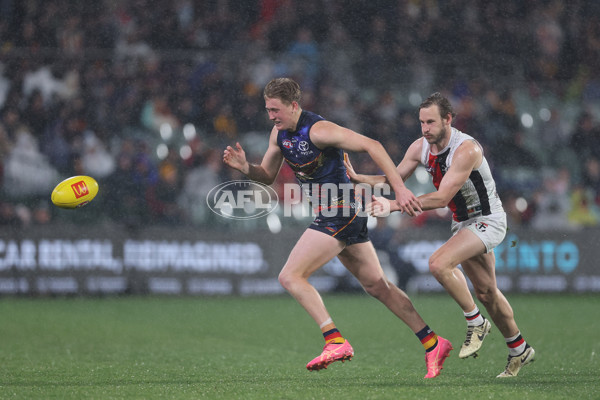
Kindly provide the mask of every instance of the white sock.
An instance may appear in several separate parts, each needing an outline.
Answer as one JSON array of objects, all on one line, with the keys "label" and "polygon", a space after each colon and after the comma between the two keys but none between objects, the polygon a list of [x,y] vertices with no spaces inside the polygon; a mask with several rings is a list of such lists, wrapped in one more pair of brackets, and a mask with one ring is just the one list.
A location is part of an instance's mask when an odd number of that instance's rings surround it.
[{"label": "white sock", "polygon": [[505,339],[506,342],[509,349],[509,355],[514,357],[520,355],[525,351],[527,344],[525,340],[524,340],[521,335],[519,331],[517,334],[511,337]]},{"label": "white sock", "polygon": [[472,311],[468,312],[463,312],[464,315],[467,321],[467,325],[470,326],[478,326],[484,323],[484,319],[479,310],[477,306],[475,306],[475,307]]}]

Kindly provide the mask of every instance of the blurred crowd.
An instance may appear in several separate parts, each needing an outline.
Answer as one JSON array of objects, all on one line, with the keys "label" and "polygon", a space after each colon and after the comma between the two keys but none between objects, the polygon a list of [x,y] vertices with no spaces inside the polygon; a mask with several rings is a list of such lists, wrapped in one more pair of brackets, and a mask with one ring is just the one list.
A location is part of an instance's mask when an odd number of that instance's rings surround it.
[{"label": "blurred crowd", "polygon": [[[95,177],[102,187],[98,199],[88,206],[86,214],[136,227],[152,224],[198,224],[218,222],[206,207],[206,194],[218,183],[242,177],[223,166],[221,159],[224,146],[240,141],[253,162],[263,153],[271,126],[263,107],[262,88],[273,77],[290,76],[302,84],[302,107],[383,142],[394,160],[399,162],[408,144],[420,135],[416,106],[434,90],[449,96],[458,114],[454,125],[482,142],[512,224],[542,229],[567,229],[598,225],[600,213],[600,3],[590,0],[545,0],[489,2],[457,0],[304,0],[205,0],[101,0],[94,2],[63,0],[0,0],[0,225],[46,224],[56,220],[82,217],[53,208],[48,195],[56,183],[69,176],[83,174]],[[360,172],[378,172],[373,164],[359,155],[353,163]],[[284,167],[276,186],[293,181],[293,174]],[[426,214],[415,223],[434,222],[439,214]]]}]

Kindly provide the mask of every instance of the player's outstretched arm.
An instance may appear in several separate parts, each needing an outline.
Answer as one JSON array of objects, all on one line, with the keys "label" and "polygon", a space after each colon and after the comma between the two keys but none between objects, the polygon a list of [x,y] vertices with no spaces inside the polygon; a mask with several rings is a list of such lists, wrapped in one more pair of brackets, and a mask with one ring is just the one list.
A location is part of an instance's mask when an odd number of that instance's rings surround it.
[{"label": "player's outstretched arm", "polygon": [[396,201],[401,210],[412,216],[421,211],[420,202],[409,189],[405,186],[392,161],[382,144],[378,141],[367,137],[351,130],[327,121],[322,121],[315,124],[311,130],[311,139],[319,148],[330,147],[336,147],[347,151],[360,152],[367,152],[373,160],[383,172],[396,195]]},{"label": "player's outstretched arm", "polygon": [[[401,162],[396,168],[397,172],[404,182],[414,173],[420,161],[420,150],[422,146],[422,139],[418,139],[410,146]],[[402,199],[399,194],[396,190],[396,201],[391,201],[381,197],[373,197],[372,206],[367,205],[367,212],[372,215],[377,216],[387,216],[390,212],[397,211],[405,211],[401,205]],[[347,169],[350,179],[356,183],[365,183],[374,186],[381,183],[389,183],[385,175],[366,175],[356,173],[352,166],[348,157],[345,157],[344,163]],[[398,189],[406,191],[406,196],[404,201],[409,201],[413,195],[411,191],[404,186],[404,189]],[[422,211],[419,207],[418,211]]]},{"label": "player's outstretched arm", "polygon": [[348,176],[353,183],[363,183],[372,186],[379,184],[385,183],[389,183],[385,175],[372,175],[358,174],[354,169],[350,161],[348,154],[344,151],[344,164],[346,168]]},{"label": "player's outstretched arm", "polygon": [[372,195],[371,201],[366,204],[365,208],[365,212],[369,215],[377,217],[387,217],[391,212],[396,211],[401,211],[397,203],[388,199],[384,197],[380,197]]},{"label": "player's outstretched arm", "polygon": [[439,187],[437,191],[418,196],[423,205],[423,210],[428,210],[446,207],[452,199],[468,179],[472,171],[480,165],[483,157],[481,149],[478,145],[471,141],[465,141],[459,146],[454,155],[452,164],[442,179]]},{"label": "player's outstretched arm", "polygon": [[235,147],[229,146],[224,150],[223,162],[229,166],[241,172],[249,178],[253,180],[266,184],[272,184],[277,176],[281,167],[283,161],[283,157],[276,141],[277,130],[274,127],[269,140],[269,146],[264,156],[260,165],[252,164],[247,161],[245,153],[241,145],[237,142]]}]

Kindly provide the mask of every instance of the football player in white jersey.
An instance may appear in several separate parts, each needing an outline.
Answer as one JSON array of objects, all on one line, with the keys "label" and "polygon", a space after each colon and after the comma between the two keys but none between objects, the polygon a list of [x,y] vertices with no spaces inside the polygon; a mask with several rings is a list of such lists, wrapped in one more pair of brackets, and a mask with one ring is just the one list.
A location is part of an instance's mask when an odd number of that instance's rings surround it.
[{"label": "football player in white jersey", "polygon": [[[495,272],[495,258],[493,249],[501,243],[506,234],[506,215],[496,191],[495,183],[480,145],[474,138],[452,127],[452,122],[455,114],[449,100],[439,93],[433,93],[418,107],[422,136],[411,144],[397,169],[404,180],[408,179],[421,163],[432,176],[436,191],[419,196],[423,211],[447,207],[453,212],[452,237],[430,256],[429,263],[430,272],[454,299],[462,309],[467,322],[467,335],[459,354],[459,358],[476,357],[484,339],[491,330],[491,324],[480,312],[468,287],[463,271],[469,278],[473,285],[477,299],[484,305],[491,319],[504,337],[509,351],[508,362],[504,371],[497,376],[501,378],[517,376],[522,366],[534,361],[535,350],[524,340],[515,321],[512,307],[497,286]],[[394,203],[382,197],[374,197],[367,210],[374,216],[385,216],[394,211],[399,211]],[[355,172],[347,160],[346,165],[351,181],[374,185],[386,182],[385,176],[362,175]]]}]

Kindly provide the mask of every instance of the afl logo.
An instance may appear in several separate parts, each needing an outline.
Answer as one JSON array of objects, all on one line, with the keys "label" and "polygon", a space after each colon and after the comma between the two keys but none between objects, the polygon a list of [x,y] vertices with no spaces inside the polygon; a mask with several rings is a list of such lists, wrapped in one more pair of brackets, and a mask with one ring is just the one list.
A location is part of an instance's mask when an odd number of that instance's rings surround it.
[{"label": "afl logo", "polygon": [[275,210],[278,204],[278,197],[276,192],[269,186],[256,182],[250,181],[237,180],[226,182],[218,185],[211,189],[208,194],[206,200],[208,206],[213,213],[222,217],[232,219],[239,219],[243,220],[260,218],[269,214]]},{"label": "afl logo", "polygon": [[287,140],[283,140],[282,143],[283,147],[287,148],[285,149],[290,149],[294,146],[293,145],[291,141],[286,139]]},{"label": "afl logo", "polygon": [[300,141],[298,147],[301,151],[307,151],[309,147],[308,142],[304,141]]}]

